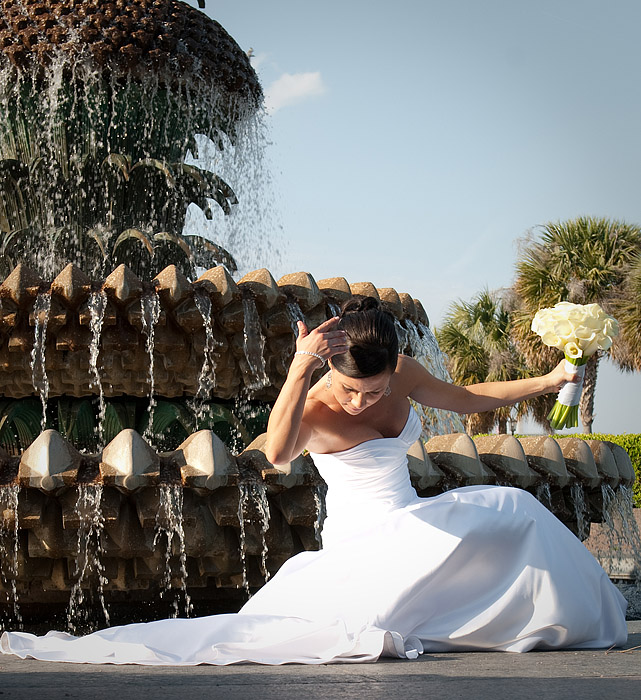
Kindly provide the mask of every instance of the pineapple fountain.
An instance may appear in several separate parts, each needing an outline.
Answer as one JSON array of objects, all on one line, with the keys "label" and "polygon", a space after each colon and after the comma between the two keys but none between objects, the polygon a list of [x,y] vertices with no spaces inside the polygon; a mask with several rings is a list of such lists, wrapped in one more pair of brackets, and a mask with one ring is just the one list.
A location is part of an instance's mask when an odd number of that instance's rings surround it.
[{"label": "pineapple fountain", "polygon": [[[105,625],[122,612],[126,620],[234,609],[296,552],[321,546],[324,485],[307,455],[278,470],[262,454],[264,425],[293,355],[297,319],[313,327],[335,314],[340,303],[354,295],[375,295],[394,316],[404,351],[420,359],[438,376],[447,376],[423,306],[408,294],[336,278],[317,281],[306,272],[287,274],[277,282],[266,268],[237,279],[234,258],[212,240],[183,232],[187,207],[193,202],[210,218],[214,207],[229,215],[239,206],[234,189],[216,173],[185,163],[197,153],[197,135],[214,143],[223,157],[235,159],[255,130],[263,94],[248,58],[221,26],[195,8],[174,0],[0,0],[0,408],[0,624],[15,628],[43,614],[75,631]],[[419,495],[432,495],[461,484],[510,483],[534,492],[581,537],[615,505],[625,507],[635,475],[626,452],[605,442],[495,436],[471,440],[457,416],[425,410],[423,438],[409,452],[410,473]]]}]

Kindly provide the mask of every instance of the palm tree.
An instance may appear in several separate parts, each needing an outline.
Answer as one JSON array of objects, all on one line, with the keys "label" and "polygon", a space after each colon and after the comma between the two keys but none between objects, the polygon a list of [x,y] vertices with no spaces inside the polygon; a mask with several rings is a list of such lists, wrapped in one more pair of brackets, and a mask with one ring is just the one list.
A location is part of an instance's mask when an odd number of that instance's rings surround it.
[{"label": "palm tree", "polygon": [[[436,334],[440,347],[448,357],[448,369],[454,382],[461,385],[468,385],[480,382],[510,380],[528,376],[527,370],[510,337],[510,317],[501,294],[485,289],[473,298],[471,302],[458,301],[451,305],[443,325]],[[524,409],[518,405],[515,415],[513,407],[506,406],[486,413],[469,414],[466,418],[466,431],[471,434],[490,431],[498,423],[499,432],[505,433],[508,420],[520,417]]]},{"label": "palm tree", "polygon": [[620,336],[617,343],[612,347],[612,358],[623,371],[641,371],[641,254],[630,264],[620,293],[615,296],[612,302],[612,309],[614,315],[620,323]]},{"label": "palm tree", "polygon": [[[516,299],[512,315],[512,335],[531,368],[539,372],[549,371],[559,360],[558,352],[545,347],[530,329],[531,320],[537,310],[564,300],[576,303],[598,303],[612,313],[614,299],[622,294],[627,269],[641,252],[641,229],[637,226],[618,221],[600,218],[581,217],[563,222],[545,224],[538,239],[526,240],[517,267],[517,275],[514,287]],[[581,419],[586,433],[590,433],[592,428],[597,373],[601,352],[590,357],[586,367],[584,389],[580,405]],[[540,421],[551,407],[555,397],[548,396],[532,403],[531,408],[535,418]]]}]

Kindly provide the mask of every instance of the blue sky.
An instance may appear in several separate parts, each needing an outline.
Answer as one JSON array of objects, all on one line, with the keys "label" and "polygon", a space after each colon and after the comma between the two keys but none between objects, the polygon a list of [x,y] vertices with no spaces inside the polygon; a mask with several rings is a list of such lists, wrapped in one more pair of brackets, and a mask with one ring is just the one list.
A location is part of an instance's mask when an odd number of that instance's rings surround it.
[{"label": "blue sky", "polygon": [[[583,215],[604,216],[641,224],[638,170],[641,163],[641,86],[637,74],[641,2],[630,0],[401,0],[393,4],[370,0],[326,0],[320,3],[303,0],[208,0],[205,12],[221,23],[245,51],[253,48],[253,61],[267,97],[271,186],[263,224],[281,251],[280,257],[266,253],[264,263],[275,276],[304,269],[317,279],[338,276],[404,291],[421,300],[436,327],[452,301],[471,298],[482,289],[510,286],[520,238],[544,223]],[[635,407],[641,392],[640,375],[622,375],[605,363],[598,385],[595,430],[605,432],[641,432],[641,413]]]}]

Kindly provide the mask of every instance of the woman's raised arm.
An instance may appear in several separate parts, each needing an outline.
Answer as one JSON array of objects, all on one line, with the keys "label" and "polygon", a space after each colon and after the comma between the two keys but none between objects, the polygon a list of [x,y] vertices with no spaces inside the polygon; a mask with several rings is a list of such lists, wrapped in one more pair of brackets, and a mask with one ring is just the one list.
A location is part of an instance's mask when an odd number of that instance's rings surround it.
[{"label": "woman's raised arm", "polygon": [[567,372],[563,360],[548,374],[537,377],[508,381],[479,383],[467,386],[459,386],[437,379],[415,360],[401,355],[399,359],[400,369],[409,397],[422,404],[437,408],[450,410],[460,413],[476,413],[490,410],[548,393],[558,392],[565,383],[577,381],[577,376]]},{"label": "woman's raised arm", "polygon": [[285,382],[272,409],[268,423],[266,446],[266,458],[275,465],[288,463],[302,452],[313,433],[313,427],[304,420],[305,405],[313,372],[334,355],[346,352],[347,348],[344,331],[337,330],[338,318],[333,318],[321,324],[310,333],[303,322],[298,322],[299,334],[296,345],[296,351]]}]

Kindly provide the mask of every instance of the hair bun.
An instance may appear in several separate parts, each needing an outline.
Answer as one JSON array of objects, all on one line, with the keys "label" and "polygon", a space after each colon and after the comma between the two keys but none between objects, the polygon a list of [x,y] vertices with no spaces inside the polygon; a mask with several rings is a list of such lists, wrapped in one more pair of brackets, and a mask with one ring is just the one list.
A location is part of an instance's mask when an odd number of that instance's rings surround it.
[{"label": "hair bun", "polygon": [[367,296],[363,297],[354,297],[343,304],[340,315],[342,317],[348,314],[353,313],[364,312],[370,310],[380,310],[381,306],[379,301],[375,298],[371,296]]}]

